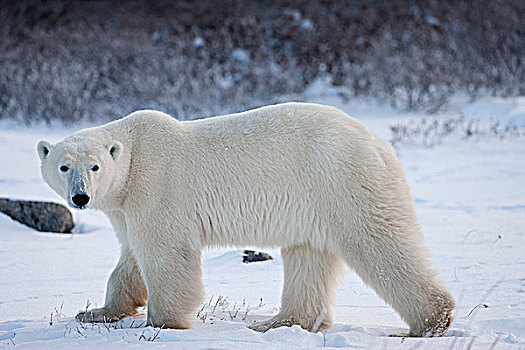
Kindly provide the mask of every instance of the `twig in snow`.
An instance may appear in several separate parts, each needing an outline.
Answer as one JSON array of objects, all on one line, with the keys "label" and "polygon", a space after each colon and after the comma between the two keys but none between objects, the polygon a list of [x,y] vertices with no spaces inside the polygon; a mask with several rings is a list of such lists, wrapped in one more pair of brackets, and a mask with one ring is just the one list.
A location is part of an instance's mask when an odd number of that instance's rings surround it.
[{"label": "twig in snow", "polygon": [[477,337],[473,337],[469,343],[467,347],[467,350],[470,350],[476,338]]},{"label": "twig in snow", "polygon": [[59,309],[58,311],[56,307],[55,306],[55,311],[57,315],[57,316],[62,315],[62,311],[64,302],[63,300],[61,304]]},{"label": "twig in snow", "polygon": [[467,316],[467,319],[477,308],[481,307],[486,308],[490,307],[486,304],[479,304],[477,305],[471,310]]},{"label": "twig in snow", "polygon": [[241,319],[244,321],[246,319],[247,315],[250,310],[249,306],[248,308],[247,306],[246,311],[244,317]]},{"label": "twig in snow", "polygon": [[159,336],[161,331],[165,326],[164,324],[154,333],[153,337],[148,338],[148,341],[152,341],[152,342],[156,340]]},{"label": "twig in snow", "polygon": [[196,316],[198,318],[200,318],[200,314],[202,313],[203,310],[204,312],[205,304],[203,304],[202,308],[199,310]]},{"label": "twig in snow", "polygon": [[106,328],[108,332],[110,332],[110,328],[106,322],[107,321],[105,315],[103,318],[103,324],[105,328]]},{"label": "twig in snow", "polygon": [[222,296],[219,296],[216,303],[215,304],[214,308],[213,308],[212,312],[215,312],[217,306],[221,300],[222,298]]},{"label": "twig in snow", "polygon": [[[473,313],[477,310],[477,308],[481,306],[485,308],[488,308],[488,305],[483,303],[485,302],[483,301],[487,300],[488,296],[501,284],[502,280],[503,279],[501,279],[496,282],[496,283],[492,285],[490,289],[488,290],[480,301],[480,304],[476,305],[469,313],[466,318],[467,318]],[[472,319],[470,320],[468,324],[469,326]]]},{"label": "twig in snow", "polygon": [[490,350],[494,349],[499,340],[499,336],[498,336],[491,345],[490,349],[488,350]]},{"label": "twig in snow", "polygon": [[462,243],[466,243],[465,242],[469,236],[473,233],[477,232],[477,230],[473,229],[469,231],[464,238],[462,242]]},{"label": "twig in snow", "polygon": [[78,327],[77,325],[76,330],[78,334],[79,332],[80,336],[87,338],[86,337],[83,333],[82,333]]},{"label": "twig in snow", "polygon": [[16,335],[16,332],[14,332],[12,337],[9,338],[9,341],[13,344],[11,345],[16,345],[13,339]]}]

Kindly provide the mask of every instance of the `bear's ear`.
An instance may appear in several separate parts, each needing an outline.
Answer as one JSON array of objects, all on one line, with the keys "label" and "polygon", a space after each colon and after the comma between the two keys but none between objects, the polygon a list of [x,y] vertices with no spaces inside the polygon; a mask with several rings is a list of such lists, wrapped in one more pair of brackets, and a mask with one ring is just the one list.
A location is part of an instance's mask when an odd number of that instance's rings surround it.
[{"label": "bear's ear", "polygon": [[37,151],[41,161],[43,161],[48,155],[52,147],[52,146],[48,141],[42,140],[37,144]]},{"label": "bear's ear", "polygon": [[123,145],[119,141],[113,140],[115,141],[110,142],[106,147],[108,150],[113,159],[116,160],[119,158],[122,153],[123,149]]}]

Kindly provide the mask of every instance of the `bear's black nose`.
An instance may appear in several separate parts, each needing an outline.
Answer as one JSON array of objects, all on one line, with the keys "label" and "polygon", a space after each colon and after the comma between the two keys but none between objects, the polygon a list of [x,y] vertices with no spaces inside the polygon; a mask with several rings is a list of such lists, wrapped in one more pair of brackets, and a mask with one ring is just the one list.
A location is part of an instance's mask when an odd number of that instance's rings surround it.
[{"label": "bear's black nose", "polygon": [[79,207],[83,207],[84,206],[89,202],[90,198],[88,195],[84,194],[77,194],[72,197],[72,202]]}]

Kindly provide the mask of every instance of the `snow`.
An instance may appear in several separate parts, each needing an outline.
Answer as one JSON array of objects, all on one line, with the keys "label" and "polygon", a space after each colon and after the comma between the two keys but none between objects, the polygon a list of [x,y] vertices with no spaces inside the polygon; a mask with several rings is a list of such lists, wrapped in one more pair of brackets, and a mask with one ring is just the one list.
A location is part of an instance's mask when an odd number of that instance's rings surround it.
[{"label": "snow", "polygon": [[197,37],[193,40],[193,44],[194,48],[199,48],[203,46],[204,46],[205,42],[203,38],[201,37]]},{"label": "snow", "polygon": [[250,52],[247,50],[241,48],[237,48],[232,51],[232,57],[238,62],[244,64],[249,64],[251,60],[250,57]]},{"label": "snow", "polygon": [[[384,138],[390,138],[390,124],[409,123],[423,118],[440,120],[457,114],[485,126],[496,121],[518,125],[518,134],[502,136],[484,132],[469,138],[454,134],[428,147],[414,139],[396,144],[396,150],[406,172],[432,259],[456,299],[455,318],[446,338],[390,338],[389,334],[407,332],[407,327],[390,307],[386,305],[349,270],[337,296],[335,308],[335,326],[327,332],[312,334],[296,326],[273,329],[265,333],[252,332],[245,324],[272,316],[278,311],[282,286],[282,261],[278,249],[258,248],[273,255],[273,260],[249,264],[242,264],[242,248],[208,249],[202,255],[206,297],[195,319],[195,327],[189,330],[175,330],[144,327],[146,313],[114,324],[80,324],[73,317],[88,304],[92,307],[103,305],[106,280],[118,260],[119,245],[104,214],[91,211],[74,212],[76,227],[73,234],[38,233],[0,214],[0,347],[35,348],[124,348],[128,347],[218,349],[243,348],[257,349],[352,348],[413,348],[436,349],[466,348],[489,349],[495,344],[497,349],[525,348],[525,162],[525,98],[486,98],[471,103],[461,95],[452,100],[448,110],[436,115],[398,112],[370,101],[341,99],[342,90],[317,80],[304,95],[308,100],[337,106],[362,121]],[[18,127],[5,123],[0,126],[0,196],[21,199],[50,200],[66,204],[41,181],[35,147],[38,140],[58,141],[75,130],[46,127]]]}]

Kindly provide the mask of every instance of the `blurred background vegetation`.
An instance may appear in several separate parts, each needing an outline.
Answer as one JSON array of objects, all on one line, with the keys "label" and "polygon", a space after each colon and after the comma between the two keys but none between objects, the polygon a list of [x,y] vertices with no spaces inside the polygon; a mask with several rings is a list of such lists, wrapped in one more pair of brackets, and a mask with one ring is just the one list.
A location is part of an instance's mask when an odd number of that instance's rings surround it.
[{"label": "blurred background vegetation", "polygon": [[150,108],[162,110],[181,119],[190,119],[231,112],[285,100],[303,100],[301,92],[318,77],[328,77],[333,85],[343,86],[348,93],[341,98],[370,97],[402,109],[439,110],[455,92],[463,92],[474,98],[486,94],[506,96],[525,95],[525,1],[482,0],[470,1],[419,1],[415,0],[353,1],[300,0],[294,1],[248,1],[236,0],[214,1],[41,1],[2,1],[0,12],[0,118],[28,123],[59,120],[69,124],[82,120],[106,121],[119,118],[137,109]]}]

